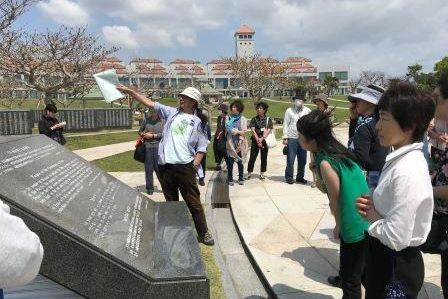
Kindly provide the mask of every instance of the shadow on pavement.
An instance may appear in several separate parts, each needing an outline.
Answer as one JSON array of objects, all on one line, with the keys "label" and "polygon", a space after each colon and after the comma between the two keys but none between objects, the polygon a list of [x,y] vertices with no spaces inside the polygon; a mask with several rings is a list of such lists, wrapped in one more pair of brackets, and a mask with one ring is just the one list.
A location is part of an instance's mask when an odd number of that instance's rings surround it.
[{"label": "shadow on pavement", "polygon": [[279,182],[284,182],[286,185],[285,177],[283,176],[268,176],[267,179],[272,181]]},{"label": "shadow on pavement", "polygon": [[284,297],[290,299],[295,299],[293,298],[302,299],[334,299],[334,297],[329,295],[321,294],[312,292],[304,291],[290,287],[290,286],[282,284],[275,284],[273,287],[274,290],[281,290],[279,295],[277,295],[281,298]]},{"label": "shadow on pavement", "polygon": [[330,241],[331,241],[335,243],[339,243],[335,241],[333,234],[333,229],[327,228],[323,228],[325,229],[321,229],[318,231],[322,234],[326,235]]},{"label": "shadow on pavement", "polygon": [[329,248],[307,247],[301,247],[289,252],[284,252],[281,256],[292,260],[301,264],[304,269],[304,275],[309,278],[322,284],[329,285],[327,282],[327,277],[331,275],[336,275],[337,273],[335,269],[331,265],[330,260],[339,260],[339,254],[338,250]]}]

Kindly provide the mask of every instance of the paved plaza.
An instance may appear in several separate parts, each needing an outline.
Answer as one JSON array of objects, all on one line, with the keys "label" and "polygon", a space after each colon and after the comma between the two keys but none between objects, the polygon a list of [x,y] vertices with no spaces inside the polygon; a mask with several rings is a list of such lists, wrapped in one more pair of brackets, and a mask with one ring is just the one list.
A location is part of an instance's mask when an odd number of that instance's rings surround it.
[{"label": "paved plaza", "polygon": [[[242,238],[241,242],[245,244],[256,265],[276,296],[281,299],[302,298],[342,298],[342,291],[327,284],[327,276],[337,274],[339,253],[337,241],[332,239],[333,217],[330,212],[326,195],[308,185],[288,185],[284,181],[285,158],[282,154],[282,145],[269,151],[267,178],[264,182],[258,179],[259,159],[256,164],[254,175],[242,186],[236,185],[229,188],[232,215]],[[440,287],[440,255],[425,255],[425,284],[418,298],[425,299],[443,298]],[[110,173],[114,176],[135,188],[144,191],[144,172],[130,172],[128,173]],[[229,249],[225,241],[225,232],[215,231],[217,243],[214,249],[224,253]],[[210,186],[200,187],[203,202],[209,214],[212,209],[209,199],[211,190]],[[336,136],[346,144],[347,127],[335,128]],[[159,183],[156,181],[156,189],[151,199],[158,201],[164,200]],[[114,147],[120,152],[127,148],[133,150],[132,143],[108,146],[111,154]],[[89,159],[96,160],[91,154],[97,152],[100,158],[100,151],[89,150]],[[214,180],[208,180],[212,174],[209,170],[207,177],[208,184],[213,184]],[[311,173],[307,168],[306,179],[312,180]],[[82,156],[82,151],[76,151]]]}]

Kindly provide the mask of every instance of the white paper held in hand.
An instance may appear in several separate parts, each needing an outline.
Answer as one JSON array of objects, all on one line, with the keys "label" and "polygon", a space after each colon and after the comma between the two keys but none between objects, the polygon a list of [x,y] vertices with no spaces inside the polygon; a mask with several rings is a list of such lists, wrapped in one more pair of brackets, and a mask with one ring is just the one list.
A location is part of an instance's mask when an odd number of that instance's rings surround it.
[{"label": "white paper held in hand", "polygon": [[115,100],[126,97],[125,95],[115,88],[120,84],[115,69],[110,69],[93,75],[96,81],[105,100],[105,101],[109,103]]}]

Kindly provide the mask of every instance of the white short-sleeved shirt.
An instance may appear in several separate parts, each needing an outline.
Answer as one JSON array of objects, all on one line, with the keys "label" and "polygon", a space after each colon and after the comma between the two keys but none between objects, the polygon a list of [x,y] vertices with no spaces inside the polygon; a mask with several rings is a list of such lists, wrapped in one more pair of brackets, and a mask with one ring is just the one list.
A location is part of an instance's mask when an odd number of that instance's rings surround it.
[{"label": "white short-sleeved shirt", "polygon": [[188,144],[191,135],[192,135],[194,128],[194,124],[193,115],[182,112],[180,112],[172,121],[170,129],[168,133],[166,146],[164,148],[165,162],[171,164],[185,164],[189,163],[193,160],[193,156],[189,149]]},{"label": "white short-sleeved shirt", "polygon": [[433,192],[427,164],[422,151],[422,143],[416,143],[404,146],[392,152],[386,157],[386,161],[381,174],[378,185],[373,194],[374,207],[383,218],[375,222],[370,225],[368,231],[370,235],[380,240],[381,243],[394,250],[399,251],[407,247],[415,247],[424,243],[430,230],[433,210]]}]

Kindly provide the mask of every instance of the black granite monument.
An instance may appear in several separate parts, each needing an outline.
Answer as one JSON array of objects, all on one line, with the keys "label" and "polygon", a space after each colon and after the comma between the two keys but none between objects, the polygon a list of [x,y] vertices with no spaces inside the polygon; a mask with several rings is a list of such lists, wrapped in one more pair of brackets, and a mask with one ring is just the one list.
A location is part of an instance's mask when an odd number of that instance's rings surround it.
[{"label": "black granite monument", "polygon": [[136,191],[43,135],[31,136],[0,136],[0,198],[10,206],[12,213],[22,218],[25,222],[41,239],[44,249],[44,258],[40,273],[52,280],[86,297],[93,298],[209,298],[209,284],[186,206],[183,202],[172,202],[156,203],[141,195]]},{"label": "black granite monument", "polygon": [[[58,109],[58,118],[62,121],[66,121],[66,125],[63,130],[67,132],[73,131],[92,130],[97,130],[111,128],[131,129],[133,124],[132,111],[128,108],[93,108],[89,109]],[[42,118],[43,110],[33,110],[32,115],[34,122],[37,123]]]},{"label": "black granite monument", "polygon": [[33,113],[29,110],[0,110],[0,135],[11,135],[32,134],[32,127],[34,126],[33,119]]}]

